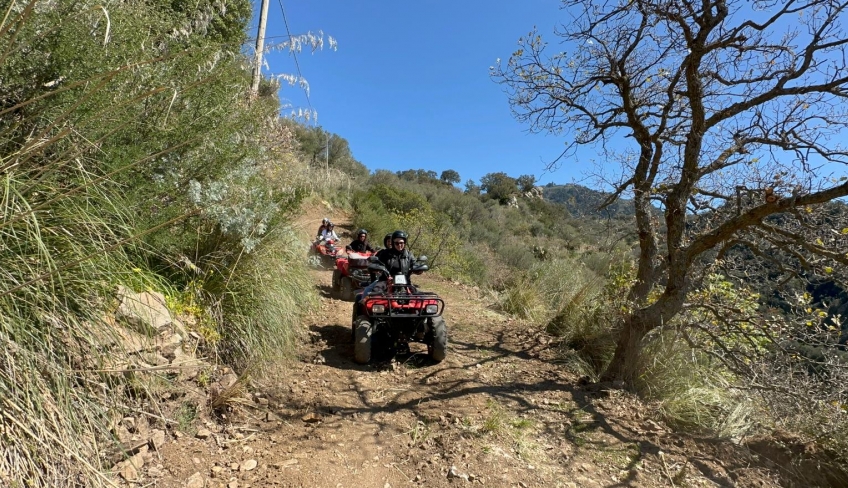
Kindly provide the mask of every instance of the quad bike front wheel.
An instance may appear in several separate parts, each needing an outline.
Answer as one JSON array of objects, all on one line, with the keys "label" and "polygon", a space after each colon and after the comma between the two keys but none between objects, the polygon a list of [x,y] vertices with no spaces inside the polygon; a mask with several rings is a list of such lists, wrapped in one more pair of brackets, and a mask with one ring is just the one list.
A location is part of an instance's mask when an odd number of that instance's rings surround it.
[{"label": "quad bike front wheel", "polygon": [[433,361],[438,363],[445,359],[448,341],[447,334],[447,327],[443,317],[433,317],[431,327],[433,337],[431,343],[428,344],[428,355]]},{"label": "quad bike front wheel", "polygon": [[354,358],[357,363],[362,364],[366,364],[370,362],[372,355],[372,325],[366,316],[358,316],[354,322],[355,335],[354,346]]}]

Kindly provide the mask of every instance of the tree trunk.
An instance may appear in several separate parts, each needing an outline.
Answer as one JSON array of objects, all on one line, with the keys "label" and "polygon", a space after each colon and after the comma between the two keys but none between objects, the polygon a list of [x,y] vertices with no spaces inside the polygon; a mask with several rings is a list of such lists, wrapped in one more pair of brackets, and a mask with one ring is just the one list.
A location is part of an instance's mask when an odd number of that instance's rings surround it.
[{"label": "tree trunk", "polygon": [[635,310],[628,316],[622,319],[622,324],[613,358],[601,377],[601,381],[624,381],[628,386],[632,386],[639,372],[638,364],[643,347],[642,341],[649,332],[654,329],[670,322],[680,311],[683,305],[683,300],[686,294],[685,273],[679,272],[670,277],[664,294],[655,302],[647,307]]},{"label": "tree trunk", "polygon": [[601,381],[624,381],[627,385],[631,385],[636,376],[638,362],[642,348],[642,340],[651,328],[645,321],[641,311],[637,311],[632,315],[624,319],[613,358],[600,378]]}]

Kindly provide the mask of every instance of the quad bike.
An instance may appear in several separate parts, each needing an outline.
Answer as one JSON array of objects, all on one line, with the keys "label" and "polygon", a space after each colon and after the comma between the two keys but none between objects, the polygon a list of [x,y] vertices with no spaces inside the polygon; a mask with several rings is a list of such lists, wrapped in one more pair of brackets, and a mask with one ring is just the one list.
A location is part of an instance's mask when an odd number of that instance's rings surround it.
[{"label": "quad bike", "polygon": [[[386,268],[379,262],[370,262],[369,269],[383,273],[387,276],[386,288],[382,290],[371,290],[364,294],[354,303],[352,329],[354,344],[354,354],[356,362],[362,364],[370,362],[373,353],[387,353],[392,357],[401,349],[405,348],[409,342],[419,342],[428,345],[428,355],[434,362],[440,362],[445,358],[447,345],[447,327],[442,316],[445,303],[436,293],[420,292],[407,281],[407,277],[403,275],[391,276]],[[413,267],[413,273],[419,274],[429,269],[423,262],[427,259],[423,255]]]},{"label": "quad bike", "polygon": [[373,253],[369,252],[360,253],[358,252],[351,252],[346,256],[340,256],[335,260],[336,268],[333,272],[332,283],[332,292],[334,297],[347,301],[354,301],[356,290],[363,288],[372,281],[372,272],[368,270],[369,260]]},{"label": "quad bike", "polygon": [[312,244],[309,251],[309,263],[317,267],[331,268],[334,266],[338,250],[335,245],[337,241],[331,240],[323,240],[319,239]]}]

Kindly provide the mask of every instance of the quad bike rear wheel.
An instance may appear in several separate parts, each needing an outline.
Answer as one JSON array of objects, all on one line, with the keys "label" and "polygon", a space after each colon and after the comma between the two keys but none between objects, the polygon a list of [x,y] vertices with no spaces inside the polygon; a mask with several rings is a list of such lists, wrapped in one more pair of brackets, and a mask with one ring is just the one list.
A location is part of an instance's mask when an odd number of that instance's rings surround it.
[{"label": "quad bike rear wheel", "polygon": [[355,333],[354,350],[354,358],[357,363],[362,364],[366,364],[371,361],[372,351],[372,327],[370,322],[366,316],[358,316],[354,322]]},{"label": "quad bike rear wheel", "polygon": [[433,317],[431,326],[433,338],[431,343],[428,344],[428,355],[433,361],[438,363],[445,359],[448,341],[447,334],[447,327],[443,317]]},{"label": "quad bike rear wheel", "polygon": [[341,287],[340,282],[342,278],[340,270],[334,269],[332,276],[332,281],[331,294],[333,298],[344,298],[340,295],[341,293]]},{"label": "quad bike rear wheel", "polygon": [[351,278],[346,276],[341,278],[340,287],[342,300],[350,301],[354,301],[354,294],[353,283]]}]

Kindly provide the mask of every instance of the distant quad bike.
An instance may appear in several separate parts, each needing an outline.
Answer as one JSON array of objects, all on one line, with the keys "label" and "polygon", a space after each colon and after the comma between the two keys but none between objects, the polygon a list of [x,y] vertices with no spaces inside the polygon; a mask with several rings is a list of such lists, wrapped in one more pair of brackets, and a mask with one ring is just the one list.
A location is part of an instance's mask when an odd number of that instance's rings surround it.
[{"label": "distant quad bike", "polygon": [[[391,358],[410,342],[418,342],[426,344],[428,348],[428,356],[435,362],[440,362],[445,358],[447,345],[447,327],[442,316],[445,303],[436,293],[419,292],[409,283],[404,275],[391,276],[386,268],[379,262],[370,262],[369,269],[388,275],[385,289],[379,291],[373,290],[354,303],[352,330],[354,342],[354,355],[357,363],[365,364],[371,361],[373,355],[382,355],[386,352]],[[422,256],[413,267],[413,273],[419,274],[429,269],[425,262],[427,257]]]},{"label": "distant quad bike", "polygon": [[331,268],[334,266],[338,250],[336,246],[336,241],[332,240],[321,240],[319,239],[312,244],[309,251],[309,263],[317,267]]},{"label": "distant quad bike", "polygon": [[333,272],[332,281],[332,292],[334,297],[347,301],[354,301],[356,290],[363,288],[371,282],[371,271],[368,270],[369,260],[373,253],[369,252],[360,253],[358,252],[351,252],[346,256],[338,256],[335,262],[336,268]]}]

